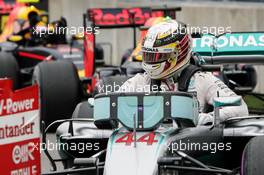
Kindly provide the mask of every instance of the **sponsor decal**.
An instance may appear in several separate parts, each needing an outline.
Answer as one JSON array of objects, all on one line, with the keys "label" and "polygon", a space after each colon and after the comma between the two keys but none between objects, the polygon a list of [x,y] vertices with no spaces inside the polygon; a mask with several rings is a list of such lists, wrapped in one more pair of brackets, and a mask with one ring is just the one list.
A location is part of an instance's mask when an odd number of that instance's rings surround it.
[{"label": "sponsor decal", "polygon": [[14,137],[18,137],[24,135],[29,135],[33,134],[34,128],[35,127],[33,127],[35,123],[33,122],[25,123],[25,117],[22,117],[22,120],[20,124],[14,125],[10,125],[6,124],[4,127],[0,127],[0,139],[2,139]]},{"label": "sponsor decal", "polygon": [[22,89],[15,91],[12,90],[12,81],[8,79],[0,79],[0,147],[0,159],[1,165],[0,169],[1,175],[40,175],[40,153],[36,147],[36,146],[40,145],[39,106],[38,88],[37,85],[32,86]]},{"label": "sponsor decal", "polygon": [[251,34],[246,34],[242,33],[240,34],[236,33],[238,34],[228,34],[215,38],[214,36],[210,35],[203,36],[201,39],[194,39],[193,42],[193,47],[204,48],[212,47],[213,45],[217,48],[229,48],[250,47],[263,47],[264,45],[264,35],[263,33]]},{"label": "sponsor decal", "polygon": [[[135,141],[138,143],[146,143],[148,145],[153,145],[151,144],[156,143],[159,141],[155,138],[155,136],[156,138],[155,133],[151,132],[152,133],[148,133],[140,137]],[[134,137],[133,133],[129,132],[131,133],[128,133],[124,135],[123,135],[114,142],[118,143],[123,143],[128,146],[130,146],[134,141]]]},{"label": "sponsor decal", "polygon": [[6,99],[4,99],[0,100],[0,115],[4,114],[2,113],[8,114],[20,112],[22,112],[24,111],[33,109],[33,106],[34,98],[22,100],[14,101],[10,98]]},{"label": "sponsor decal", "polygon": [[158,49],[156,48],[152,48],[144,47],[143,45],[142,49],[143,51],[150,52],[158,52]]},{"label": "sponsor decal", "polygon": [[[90,14],[90,20],[93,20],[96,25],[103,26],[120,26],[139,25],[143,25],[148,18],[152,17],[157,17],[164,16],[164,12],[161,10],[156,10],[154,11],[149,8],[113,8],[115,9],[107,8],[95,8],[93,9],[89,9],[88,14]],[[134,20],[131,20],[131,15],[133,14],[134,16]]]}]

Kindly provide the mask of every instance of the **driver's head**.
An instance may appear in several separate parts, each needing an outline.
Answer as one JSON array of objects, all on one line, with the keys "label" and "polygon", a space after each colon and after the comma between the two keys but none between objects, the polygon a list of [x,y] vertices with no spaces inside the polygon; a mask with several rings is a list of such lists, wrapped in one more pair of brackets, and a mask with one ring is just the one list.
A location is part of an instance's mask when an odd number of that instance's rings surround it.
[{"label": "driver's head", "polygon": [[40,22],[40,16],[35,12],[30,12],[28,16],[29,21],[30,25],[30,26],[34,26],[37,25],[38,22]]},{"label": "driver's head", "polygon": [[150,77],[152,79],[165,79],[175,75],[181,72],[189,63],[191,55],[191,37],[188,33],[186,26],[182,23],[178,22],[174,20],[168,20],[153,26],[149,29],[142,43],[142,49],[143,61],[142,65],[144,69]]},{"label": "driver's head", "polygon": [[17,15],[17,19],[21,20],[25,20],[25,21],[29,20],[29,18],[36,15],[39,16],[40,14],[40,9],[39,11],[36,7],[32,6],[24,6],[20,8]]}]

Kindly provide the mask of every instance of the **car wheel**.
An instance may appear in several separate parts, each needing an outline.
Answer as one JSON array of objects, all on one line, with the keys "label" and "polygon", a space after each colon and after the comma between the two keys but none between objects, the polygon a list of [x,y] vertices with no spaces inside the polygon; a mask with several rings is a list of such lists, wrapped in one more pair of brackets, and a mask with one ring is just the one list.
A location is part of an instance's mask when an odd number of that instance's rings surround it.
[{"label": "car wheel", "polygon": [[260,137],[255,137],[250,140],[246,146],[243,153],[242,160],[241,171],[241,175],[263,175],[264,173],[264,158],[263,160],[264,155],[264,151],[262,147],[263,147],[264,143],[264,137],[262,136],[258,136]]},{"label": "car wheel", "polygon": [[19,87],[19,67],[17,62],[15,58],[11,53],[1,52],[0,53],[0,78],[9,78],[13,80],[13,87],[14,89],[18,89]]},{"label": "car wheel", "polygon": [[66,61],[56,61],[52,62],[43,62],[37,65],[34,71],[33,76],[33,81],[38,83],[40,92],[41,117],[41,119],[45,121],[46,124],[49,124],[54,121],[60,119],[64,119],[71,118],[73,112],[76,106],[81,100],[81,92],[80,81],[78,76],[77,71],[73,63]]},{"label": "car wheel", "polygon": [[93,118],[93,106],[88,103],[88,101],[84,101],[84,102],[79,103],[76,107],[73,113],[72,118]]}]

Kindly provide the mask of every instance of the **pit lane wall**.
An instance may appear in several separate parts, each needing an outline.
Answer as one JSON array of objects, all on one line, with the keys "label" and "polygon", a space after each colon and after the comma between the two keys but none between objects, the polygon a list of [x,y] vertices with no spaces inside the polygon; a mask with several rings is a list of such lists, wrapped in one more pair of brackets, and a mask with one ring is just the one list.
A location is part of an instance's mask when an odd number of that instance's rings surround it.
[{"label": "pit lane wall", "polygon": [[[172,6],[182,6],[182,11],[177,14],[178,19],[192,26],[199,27],[205,26],[210,27],[210,26],[217,27],[231,27],[231,31],[264,31],[264,24],[262,19],[264,15],[264,4],[262,3],[217,2],[206,2],[199,0],[197,0],[182,2],[171,0],[114,0],[108,1],[110,0],[78,0],[74,1],[70,0],[49,0],[49,11],[51,20],[56,19],[61,16],[65,16],[68,20],[69,26],[82,26],[82,15],[88,8],[101,7],[119,7],[152,6],[161,6],[165,4],[169,7]],[[133,45],[132,30],[126,30],[121,29],[113,31],[101,32],[97,37],[97,41],[102,42],[113,41],[113,51],[112,58],[109,56],[107,62],[110,63],[119,64],[122,56],[127,48],[131,48]],[[258,84],[255,90],[264,93],[264,81],[258,76]],[[264,73],[264,68],[257,67],[258,74],[260,75]],[[121,37],[126,38],[125,40]]]},{"label": "pit lane wall", "polygon": [[13,85],[11,80],[7,79],[0,79],[0,164],[1,162],[0,171],[0,175],[40,175],[40,153],[39,149],[40,143],[40,129],[39,108],[38,89],[37,85],[32,86],[22,89],[15,91],[12,90]]}]

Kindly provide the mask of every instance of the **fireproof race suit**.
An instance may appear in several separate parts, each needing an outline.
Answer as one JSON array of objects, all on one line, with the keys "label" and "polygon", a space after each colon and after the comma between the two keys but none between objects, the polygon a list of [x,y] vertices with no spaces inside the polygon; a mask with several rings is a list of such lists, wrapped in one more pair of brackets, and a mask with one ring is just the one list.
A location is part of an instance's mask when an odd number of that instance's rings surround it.
[{"label": "fireproof race suit", "polygon": [[[199,125],[205,124],[213,121],[213,112],[209,113],[205,113],[208,106],[213,104],[214,97],[217,97],[218,92],[220,97],[229,96],[238,96],[234,92],[225,85],[221,80],[216,77],[210,72],[196,72],[192,77],[189,84],[188,88],[188,92],[197,92],[197,98],[199,102],[199,115],[197,123]],[[150,92],[150,88],[151,80],[149,76],[145,73],[143,74],[138,74],[133,77],[129,79],[121,86],[120,91],[125,92]],[[220,111],[220,118],[222,121],[231,117],[248,116],[248,109],[246,103],[242,100],[241,106],[224,107]],[[173,78],[169,78],[161,82],[160,89],[163,91],[178,91],[177,84],[178,83],[174,83]]]}]

